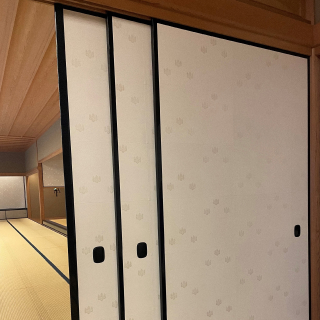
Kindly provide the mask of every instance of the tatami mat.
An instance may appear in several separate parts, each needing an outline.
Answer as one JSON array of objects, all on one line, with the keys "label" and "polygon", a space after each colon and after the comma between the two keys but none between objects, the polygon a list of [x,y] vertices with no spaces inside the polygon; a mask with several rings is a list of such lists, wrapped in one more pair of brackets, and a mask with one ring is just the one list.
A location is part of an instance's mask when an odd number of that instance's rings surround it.
[{"label": "tatami mat", "polygon": [[[9,223],[1,220],[0,225],[0,320],[36,320],[40,319],[44,320],[66,320],[71,319],[70,310],[69,285],[32,247]],[[67,255],[66,238],[34,222],[27,219],[14,219],[9,221],[31,242],[35,241],[41,247],[40,251],[45,255],[59,268],[59,264],[64,267],[59,269],[66,274]],[[40,243],[42,238],[45,243]]]},{"label": "tatami mat", "polygon": [[67,242],[67,238],[64,236],[29,219],[9,219],[10,223],[20,232],[42,253],[60,270],[69,278],[68,269],[68,259]]}]

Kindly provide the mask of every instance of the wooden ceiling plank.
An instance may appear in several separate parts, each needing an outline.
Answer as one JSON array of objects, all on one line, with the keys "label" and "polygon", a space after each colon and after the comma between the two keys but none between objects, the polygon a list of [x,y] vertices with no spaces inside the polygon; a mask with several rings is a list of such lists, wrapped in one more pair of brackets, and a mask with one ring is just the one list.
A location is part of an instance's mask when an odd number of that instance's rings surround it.
[{"label": "wooden ceiling plank", "polygon": [[43,4],[27,0],[20,0],[18,7],[8,55],[0,95],[0,134],[7,135],[10,130],[26,94],[31,84],[35,74],[45,53],[54,33],[54,16],[53,7]]},{"label": "wooden ceiling plank", "polygon": [[[28,130],[34,121],[53,95],[57,88],[58,83],[56,49],[56,40],[54,35],[46,52],[43,58],[36,74],[25,98],[9,133],[10,135],[19,136],[23,136]],[[45,126],[47,123],[38,125]],[[57,110],[59,110],[59,106]]]},{"label": "wooden ceiling plank", "polygon": [[0,21],[0,77],[0,89],[4,74],[9,48],[15,20],[19,0],[1,0]]},{"label": "wooden ceiling plank", "polygon": [[39,137],[40,133],[45,131],[44,129],[48,127],[48,124],[52,125],[53,123],[51,122],[53,118],[60,117],[60,109],[59,94],[58,87],[50,98],[46,105],[38,115],[32,124],[29,128],[25,133],[24,135],[27,136],[35,137]]},{"label": "wooden ceiling plank", "polygon": [[47,126],[42,129],[36,137],[36,139],[38,139],[53,125],[56,121],[60,119],[60,112],[54,116],[53,117],[48,123]]}]

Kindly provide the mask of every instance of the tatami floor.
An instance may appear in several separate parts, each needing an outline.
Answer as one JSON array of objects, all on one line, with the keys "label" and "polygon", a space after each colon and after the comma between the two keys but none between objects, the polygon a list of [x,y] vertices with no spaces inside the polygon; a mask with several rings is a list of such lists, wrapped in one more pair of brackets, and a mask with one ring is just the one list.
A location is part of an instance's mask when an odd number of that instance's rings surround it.
[{"label": "tatami floor", "polygon": [[[0,320],[36,320],[40,319],[47,320],[66,320],[71,319],[68,277],[68,269],[67,238],[55,232],[28,219],[12,219],[8,221],[0,221]],[[26,240],[26,239],[36,247],[41,253],[37,252]],[[50,260],[51,264],[47,261],[43,256]],[[56,266],[56,271],[52,266]]]}]

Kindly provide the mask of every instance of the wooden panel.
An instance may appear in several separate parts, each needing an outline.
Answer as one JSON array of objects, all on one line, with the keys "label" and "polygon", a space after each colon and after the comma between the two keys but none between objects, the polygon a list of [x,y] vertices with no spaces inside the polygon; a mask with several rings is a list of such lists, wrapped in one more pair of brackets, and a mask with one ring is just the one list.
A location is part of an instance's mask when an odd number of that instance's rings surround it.
[{"label": "wooden panel", "polygon": [[[185,0],[148,0],[144,1],[134,0],[86,0],[87,7],[99,9],[115,9],[142,15],[148,17],[152,17],[187,25],[205,30],[211,31],[263,44],[310,55],[313,40],[312,37],[312,25],[305,22],[288,17],[245,3],[234,0],[197,1]],[[76,6],[83,6],[83,1],[77,0],[42,0],[46,2],[56,2],[72,4]]]},{"label": "wooden panel", "polygon": [[247,2],[252,4],[255,5],[264,5],[264,8],[274,8],[283,11],[283,13],[290,13],[297,16],[302,16],[304,12],[305,8],[303,0],[237,0],[240,1]]},{"label": "wooden panel", "polygon": [[[54,35],[44,56],[37,72],[14,122],[9,134],[13,136],[23,136],[28,130],[31,125],[35,120],[57,88],[58,81],[57,72],[56,45],[55,35]],[[47,123],[38,123],[38,125],[43,127],[47,125]]]},{"label": "wooden panel", "polygon": [[313,45],[314,47],[319,46],[320,46],[320,23],[319,23],[315,25],[314,24],[313,35]]},{"label": "wooden panel", "polygon": [[51,97],[42,110],[38,115],[26,132],[25,135],[28,136],[33,137],[37,137],[37,138],[43,133],[60,117],[60,113],[59,94],[58,88],[56,88],[56,89]]},{"label": "wooden panel", "polygon": [[51,40],[54,33],[54,22],[53,7],[47,5],[41,4],[26,0],[20,0],[17,11],[15,25],[13,31],[0,94],[0,135],[8,135],[14,121],[26,94],[30,86],[35,74]]},{"label": "wooden panel", "polygon": [[320,299],[320,175],[319,171],[320,163],[320,92],[319,88],[320,78],[320,60],[314,52],[311,59],[311,77],[310,81],[311,87],[310,124],[310,203],[310,233],[311,245],[310,249],[311,263],[311,314],[311,320],[317,320],[320,318],[320,307],[319,303]]},{"label": "wooden panel", "polygon": [[315,23],[315,0],[305,0],[305,18],[310,21],[312,25]]},{"label": "wooden panel", "polygon": [[0,50],[0,89],[1,87],[2,81],[4,73],[10,42],[18,5],[19,0],[1,0],[0,21],[0,45],[1,43]]}]

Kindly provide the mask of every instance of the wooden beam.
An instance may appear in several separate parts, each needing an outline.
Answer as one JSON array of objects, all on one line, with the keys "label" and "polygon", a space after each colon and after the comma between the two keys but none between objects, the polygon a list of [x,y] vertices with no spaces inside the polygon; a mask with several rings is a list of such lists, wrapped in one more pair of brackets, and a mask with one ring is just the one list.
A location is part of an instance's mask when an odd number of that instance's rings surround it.
[{"label": "wooden beam", "polygon": [[38,171],[39,187],[39,195],[40,213],[40,224],[42,224],[45,219],[44,199],[43,180],[43,174],[42,163],[38,163],[38,168],[37,166]]},{"label": "wooden beam", "polygon": [[320,90],[319,86],[320,82],[320,58],[316,56],[314,48],[311,59],[310,90],[310,242],[310,257],[311,263],[310,267],[311,275],[311,319],[315,320],[319,319],[320,311],[320,307],[319,303],[320,299],[320,174],[319,170],[320,166]]},{"label": "wooden beam", "polygon": [[[312,31],[312,25],[308,23],[254,6],[234,0],[221,0],[209,1],[201,0],[197,1],[187,0],[147,0],[143,1],[137,0],[86,0],[85,5],[93,10],[120,10],[124,12],[138,14],[147,17],[151,17],[182,24],[197,28],[262,44],[296,52],[311,55],[311,50],[313,42]],[[50,3],[57,2],[82,7],[85,1],[78,0],[41,0]]]},{"label": "wooden beam", "polygon": [[47,156],[37,161],[40,163],[42,163],[62,153],[62,148],[59,149],[53,152]]}]

